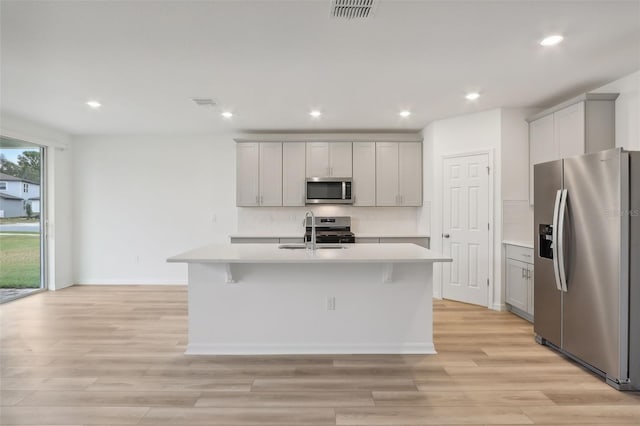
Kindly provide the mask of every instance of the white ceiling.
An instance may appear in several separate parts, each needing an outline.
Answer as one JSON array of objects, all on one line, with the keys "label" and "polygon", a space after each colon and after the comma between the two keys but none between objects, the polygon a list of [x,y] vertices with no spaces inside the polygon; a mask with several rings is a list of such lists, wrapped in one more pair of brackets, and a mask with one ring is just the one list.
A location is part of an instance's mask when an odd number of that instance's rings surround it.
[{"label": "white ceiling", "polygon": [[[380,0],[375,16],[367,21],[337,21],[328,17],[330,0],[308,1],[45,1],[1,1],[1,82],[0,105],[4,110],[77,134],[217,132],[222,131],[407,130],[420,129],[433,120],[496,107],[547,106],[640,69],[640,1],[410,1]],[[221,108],[211,109],[194,106],[191,97],[212,97],[236,115],[230,121],[220,117]],[[537,41],[554,31],[564,34],[565,42],[552,48],[542,48]],[[467,91],[479,91],[483,96],[474,103],[463,99]],[[90,110],[84,103],[93,98],[104,104],[99,111]],[[307,113],[314,107],[324,111],[321,119],[312,119]],[[396,114],[403,108],[414,112],[407,120]]]}]

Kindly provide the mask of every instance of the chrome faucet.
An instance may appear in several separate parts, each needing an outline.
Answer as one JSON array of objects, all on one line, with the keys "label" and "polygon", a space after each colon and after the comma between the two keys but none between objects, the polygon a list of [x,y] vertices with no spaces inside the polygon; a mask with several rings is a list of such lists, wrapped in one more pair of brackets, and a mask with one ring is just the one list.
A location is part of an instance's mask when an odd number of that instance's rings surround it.
[{"label": "chrome faucet", "polygon": [[315,251],[316,249],[316,230],[315,217],[313,212],[312,211],[309,211],[305,212],[305,227],[307,222],[307,218],[310,217],[311,219],[311,241],[305,241],[306,248]]}]

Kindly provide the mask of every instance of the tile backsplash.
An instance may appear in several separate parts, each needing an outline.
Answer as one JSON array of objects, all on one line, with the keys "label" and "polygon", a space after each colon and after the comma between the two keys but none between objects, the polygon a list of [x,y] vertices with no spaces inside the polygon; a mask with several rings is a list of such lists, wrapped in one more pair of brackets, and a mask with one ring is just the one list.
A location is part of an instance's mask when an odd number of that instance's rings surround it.
[{"label": "tile backsplash", "polygon": [[533,242],[533,209],[529,204],[528,200],[504,200],[502,213],[503,233],[503,240],[512,240],[526,242]]},{"label": "tile backsplash", "polygon": [[422,210],[426,207],[361,207],[326,205],[320,206],[292,207],[282,207],[238,208],[238,234],[290,234],[295,235],[304,233],[303,221],[305,212],[310,209],[317,216],[352,216],[352,229],[354,233],[371,234],[375,233],[386,234],[408,234],[425,233],[425,229],[419,230],[418,222],[423,215]]}]

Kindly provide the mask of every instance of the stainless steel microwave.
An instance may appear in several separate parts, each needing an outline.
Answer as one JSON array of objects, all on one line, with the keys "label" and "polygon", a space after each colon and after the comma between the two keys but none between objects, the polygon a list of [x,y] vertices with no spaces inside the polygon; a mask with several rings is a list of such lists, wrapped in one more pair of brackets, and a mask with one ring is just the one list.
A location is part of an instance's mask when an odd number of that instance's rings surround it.
[{"label": "stainless steel microwave", "polygon": [[352,178],[313,177],[306,179],[306,204],[353,204],[352,189]]}]

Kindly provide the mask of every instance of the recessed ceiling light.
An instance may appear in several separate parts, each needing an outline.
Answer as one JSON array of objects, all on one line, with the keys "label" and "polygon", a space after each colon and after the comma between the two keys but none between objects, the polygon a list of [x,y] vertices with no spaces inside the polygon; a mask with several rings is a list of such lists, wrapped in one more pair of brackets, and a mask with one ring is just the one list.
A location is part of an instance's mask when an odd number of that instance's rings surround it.
[{"label": "recessed ceiling light", "polygon": [[322,114],[321,112],[317,110],[313,110],[308,114],[315,118],[317,118],[321,116]]},{"label": "recessed ceiling light", "polygon": [[407,110],[404,110],[399,113],[400,116],[405,118],[410,116],[411,114],[411,112]]},{"label": "recessed ceiling light", "polygon": [[473,93],[469,93],[464,97],[468,100],[474,100],[478,99],[480,95],[476,92],[471,92]]},{"label": "recessed ceiling light", "polygon": [[225,111],[220,114],[223,116],[223,117],[228,119],[229,118],[233,117],[233,113],[232,113],[228,111]]},{"label": "recessed ceiling light", "polygon": [[540,40],[540,45],[543,46],[547,47],[548,46],[552,46],[558,44],[563,41],[563,36],[559,35],[552,35],[545,38],[541,41]]},{"label": "recessed ceiling light", "polygon": [[93,100],[86,102],[86,105],[93,109],[97,109],[101,107],[101,103],[97,101]]}]

